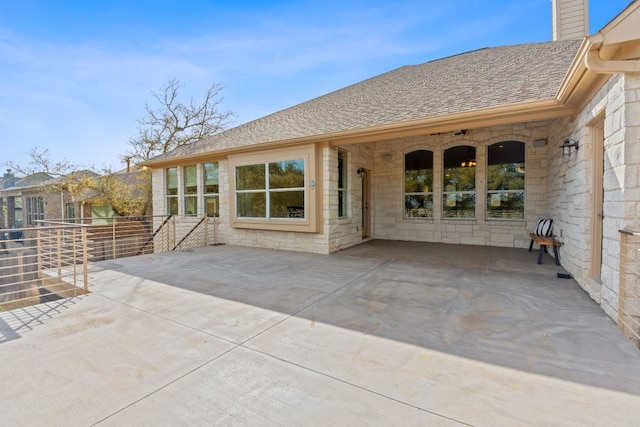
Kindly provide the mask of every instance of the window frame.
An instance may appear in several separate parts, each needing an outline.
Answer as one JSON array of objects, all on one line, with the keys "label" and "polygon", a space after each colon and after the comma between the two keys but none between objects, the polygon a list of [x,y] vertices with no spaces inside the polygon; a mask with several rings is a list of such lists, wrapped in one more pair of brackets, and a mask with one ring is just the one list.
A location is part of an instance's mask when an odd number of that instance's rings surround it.
[{"label": "window frame", "polygon": [[26,226],[32,226],[36,224],[36,221],[42,221],[45,219],[44,210],[44,198],[41,196],[26,196],[26,221],[27,219]]},{"label": "window frame", "polygon": [[[486,183],[485,216],[487,221],[524,221],[526,213],[526,145],[524,142],[516,140],[502,140],[487,146],[486,165]],[[490,167],[497,165],[514,165],[521,164],[524,171],[522,173],[522,188],[515,189],[499,190],[490,190],[491,183],[489,180],[490,176]],[[493,211],[490,209],[491,197],[493,195],[508,194],[516,194],[518,193],[522,193],[522,209],[521,216],[517,217],[493,217],[489,215]],[[522,162],[500,163],[491,166],[491,147],[510,143],[514,143],[521,144],[519,148],[522,150]]]},{"label": "window frame", "polygon": [[[312,143],[308,145],[243,154],[230,155],[228,159],[229,189],[229,215],[231,228],[238,228],[308,232],[314,233],[318,231],[317,210],[318,204],[317,199],[322,193],[320,183],[316,176],[316,158],[320,157],[316,152],[316,147]],[[236,167],[265,164],[265,178],[268,173],[268,164],[272,163],[295,160],[297,159],[303,160],[304,168],[304,186],[279,189],[271,189],[272,192],[283,191],[303,191],[304,203],[304,218],[237,217]],[[246,193],[268,191],[266,188],[258,190],[238,190]]]},{"label": "window frame", "polygon": [[[179,169],[177,166],[167,167],[164,171],[165,185],[165,194],[166,208],[165,213],[170,216],[179,215],[180,210],[179,195]],[[169,187],[170,181],[171,183],[170,176],[171,171],[175,171],[175,194],[169,194],[171,189],[174,187]],[[175,212],[172,212],[171,208],[172,206],[172,200],[175,204]]]},{"label": "window frame", "polygon": [[[449,147],[442,151],[442,210],[441,214],[443,220],[476,220],[478,211],[477,200],[478,177],[477,164],[477,158],[478,148],[472,145],[462,144]],[[451,173],[452,169],[459,170],[473,170],[473,190],[447,190],[447,172]],[[453,167],[447,167],[447,151],[459,148],[465,150],[469,153],[468,158],[474,162],[472,166],[465,166]],[[468,196],[472,196],[473,216],[450,216],[446,213],[454,211],[446,209],[450,202],[456,204]],[[464,163],[469,163],[465,158]],[[472,148],[473,154],[470,153]]]},{"label": "window frame", "polygon": [[[211,162],[202,162],[202,180],[203,213],[206,217],[210,218],[219,217],[220,215],[219,209],[220,193],[220,181],[219,176],[220,168],[218,160]],[[218,188],[218,192],[207,192],[207,169],[206,165],[215,165],[216,170],[218,178],[217,177],[218,182],[217,184]],[[207,199],[211,199],[215,200],[214,204],[215,208],[215,211],[211,216],[208,211],[208,206]]]},{"label": "window frame", "polygon": [[[434,167],[435,159],[433,150],[421,149],[417,149],[404,153],[403,178],[403,196],[404,204],[403,217],[406,219],[433,219],[434,195]],[[420,152],[428,152],[431,157],[431,163],[430,167],[431,173],[430,191],[414,192],[407,192],[407,156]],[[409,209],[408,206],[407,198],[412,196],[420,196],[424,197],[428,200],[430,196],[430,203],[431,207],[418,207]],[[409,169],[412,170],[428,170],[429,168],[424,169]],[[424,210],[424,214],[421,214],[420,210]],[[413,215],[415,209],[417,215]]]},{"label": "window frame", "polygon": [[[198,184],[198,164],[193,164],[191,165],[186,165],[182,167],[182,171],[183,207],[184,215],[189,217],[198,216],[198,201],[199,197]],[[193,185],[188,185],[187,169],[194,171],[193,172]],[[193,212],[189,213],[187,209],[190,203],[193,204]],[[191,192],[192,187],[196,192]],[[180,211],[179,206],[177,211]]]},{"label": "window frame", "polygon": [[338,178],[337,183],[338,205],[337,207],[338,211],[338,218],[343,219],[348,218],[348,167],[348,161],[349,157],[347,151],[339,149],[337,153],[337,164]]}]

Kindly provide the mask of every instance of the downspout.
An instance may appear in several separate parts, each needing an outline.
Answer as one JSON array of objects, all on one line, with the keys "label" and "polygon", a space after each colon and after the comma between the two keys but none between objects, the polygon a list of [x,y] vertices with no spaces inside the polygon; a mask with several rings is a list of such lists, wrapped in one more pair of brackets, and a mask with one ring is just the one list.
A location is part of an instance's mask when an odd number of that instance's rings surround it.
[{"label": "downspout", "polygon": [[591,45],[585,57],[585,65],[588,69],[600,74],[613,74],[636,73],[640,73],[640,59],[620,60],[603,60],[600,56],[600,48],[604,42],[604,38],[602,34],[599,33],[587,38]]},{"label": "downspout", "polygon": [[640,60],[601,60],[598,49],[588,51],[585,60],[585,64],[588,69],[600,74],[612,74],[635,73],[640,73]]}]

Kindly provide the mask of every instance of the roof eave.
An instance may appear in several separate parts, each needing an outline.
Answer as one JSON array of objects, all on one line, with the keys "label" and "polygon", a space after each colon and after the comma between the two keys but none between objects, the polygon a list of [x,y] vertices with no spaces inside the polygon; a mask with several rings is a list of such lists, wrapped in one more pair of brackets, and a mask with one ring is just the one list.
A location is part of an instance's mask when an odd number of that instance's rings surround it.
[{"label": "roof eave", "polygon": [[390,124],[310,136],[285,140],[273,141],[237,147],[231,147],[174,157],[145,161],[142,165],[153,168],[161,167],[171,164],[182,164],[204,159],[219,158],[236,153],[311,143],[328,142],[333,145],[342,145],[365,142],[371,142],[418,135],[428,133],[438,133],[462,129],[467,129],[549,119],[560,117],[569,116],[575,113],[574,109],[559,102],[554,98],[542,100],[531,101],[439,116],[430,117],[418,120],[398,122]]}]

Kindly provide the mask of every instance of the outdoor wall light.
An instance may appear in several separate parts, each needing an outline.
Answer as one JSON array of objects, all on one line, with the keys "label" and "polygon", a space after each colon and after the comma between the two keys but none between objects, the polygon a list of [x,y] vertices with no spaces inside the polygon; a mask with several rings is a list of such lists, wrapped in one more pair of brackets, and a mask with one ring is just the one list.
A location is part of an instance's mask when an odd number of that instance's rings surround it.
[{"label": "outdoor wall light", "polygon": [[566,138],[563,142],[563,144],[559,146],[562,150],[563,157],[564,156],[569,156],[571,153],[571,148],[575,148],[576,152],[579,148],[579,142],[576,140]]},{"label": "outdoor wall light", "polygon": [[357,174],[359,175],[363,175],[365,172],[365,168],[360,168],[357,170]]}]

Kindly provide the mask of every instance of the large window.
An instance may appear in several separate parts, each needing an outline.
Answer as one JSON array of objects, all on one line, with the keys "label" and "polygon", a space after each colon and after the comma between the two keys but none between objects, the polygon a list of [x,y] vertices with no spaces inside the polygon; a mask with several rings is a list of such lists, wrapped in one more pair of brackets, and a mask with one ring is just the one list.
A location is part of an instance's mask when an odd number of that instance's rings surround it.
[{"label": "large window", "polygon": [[342,218],[347,217],[347,153],[340,150],[338,153],[338,217]]},{"label": "large window", "polygon": [[184,195],[184,201],[185,215],[190,216],[196,216],[198,212],[197,200],[198,202],[197,189],[197,169],[196,165],[191,165],[183,167]]},{"label": "large window", "polygon": [[236,205],[236,218],[244,218],[278,219],[287,218],[305,218],[305,164],[304,159],[296,159],[275,162],[236,166],[235,171]]},{"label": "large window", "polygon": [[444,151],[443,186],[443,218],[475,218],[476,180],[476,151],[475,147],[469,146],[455,146]]},{"label": "large window", "polygon": [[166,170],[166,187],[167,209],[167,215],[178,215],[178,184],[177,167],[172,167],[167,169]]},{"label": "large window", "polygon": [[208,217],[219,217],[219,175],[218,162],[213,163],[203,163],[203,176],[204,202],[205,212]]},{"label": "large window", "polygon": [[26,207],[27,213],[26,217],[28,226],[35,225],[35,221],[44,220],[44,202],[42,197],[26,197]]},{"label": "large window", "polygon": [[433,152],[425,150],[416,150],[405,155],[405,181],[404,185],[405,207],[405,217],[433,217]]},{"label": "large window", "polygon": [[504,141],[488,146],[487,186],[487,219],[524,219],[525,190],[525,148],[524,143],[517,141]]}]

